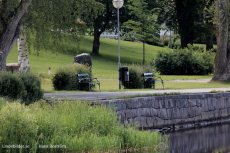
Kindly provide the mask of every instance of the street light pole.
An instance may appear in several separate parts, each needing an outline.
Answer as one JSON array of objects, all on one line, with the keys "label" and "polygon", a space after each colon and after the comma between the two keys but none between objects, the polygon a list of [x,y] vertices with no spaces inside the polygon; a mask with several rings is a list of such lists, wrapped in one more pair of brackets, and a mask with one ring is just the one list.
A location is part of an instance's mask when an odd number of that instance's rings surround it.
[{"label": "street light pole", "polygon": [[120,30],[119,15],[119,8],[117,8],[117,22],[118,28],[117,26],[118,32],[118,74],[119,84],[118,85],[120,90],[121,88],[121,82],[119,73],[121,72],[119,72],[120,70],[121,65],[120,60]]},{"label": "street light pole", "polygon": [[123,5],[124,1],[122,0],[113,0],[113,5],[116,9],[117,7],[117,24],[118,38],[118,85],[120,90],[121,88],[121,84],[120,75],[120,71],[119,73],[121,65],[120,60],[120,24],[119,19],[120,21],[119,16],[119,10]]}]

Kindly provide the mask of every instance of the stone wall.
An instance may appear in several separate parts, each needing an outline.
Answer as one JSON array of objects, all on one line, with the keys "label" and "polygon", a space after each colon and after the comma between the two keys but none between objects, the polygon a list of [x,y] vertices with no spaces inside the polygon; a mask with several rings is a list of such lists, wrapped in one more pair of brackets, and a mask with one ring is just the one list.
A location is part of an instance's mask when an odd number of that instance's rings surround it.
[{"label": "stone wall", "polygon": [[99,104],[104,103],[109,107],[116,108],[117,114],[120,121],[124,124],[136,124],[139,128],[150,129],[175,128],[173,127],[177,126],[181,126],[190,124],[195,125],[206,122],[216,121],[230,117],[230,93],[210,93],[175,95],[162,96],[142,97],[121,99],[106,100],[92,103]]}]

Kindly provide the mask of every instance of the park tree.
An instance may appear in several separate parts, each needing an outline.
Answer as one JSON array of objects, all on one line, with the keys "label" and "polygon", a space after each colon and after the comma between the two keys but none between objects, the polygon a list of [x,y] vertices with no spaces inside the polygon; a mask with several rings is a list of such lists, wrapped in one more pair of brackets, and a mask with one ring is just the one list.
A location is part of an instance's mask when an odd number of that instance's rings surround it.
[{"label": "park tree", "polygon": [[155,42],[159,41],[159,37],[160,27],[157,23],[157,10],[158,9],[154,8],[153,1],[152,1],[152,5],[150,5],[151,3],[147,3],[147,1],[145,0],[128,0],[128,4],[127,6],[130,11],[130,12],[133,17],[126,22],[124,24],[122,28],[123,28],[123,32],[125,33],[126,37],[126,39],[130,39],[138,41],[141,41],[143,45],[143,66],[145,63],[145,43],[150,40],[154,42]]},{"label": "park tree", "polygon": [[188,44],[193,44],[194,39],[201,38],[205,40],[206,38],[207,49],[213,48],[213,44],[212,40],[215,33],[215,29],[213,23],[213,1],[215,0],[192,0],[194,1],[188,0],[159,0],[159,4],[161,9],[160,14],[157,20],[161,23],[165,23],[169,26],[174,28],[174,32],[175,30],[180,35],[181,41],[181,46],[182,48],[187,47]]},{"label": "park tree", "polygon": [[229,1],[227,0],[215,0],[216,14],[217,19],[216,28],[217,48],[216,57],[215,55],[214,64],[214,72],[212,80],[217,81],[230,81],[230,53],[229,34],[229,25],[228,27],[229,21]]},{"label": "park tree", "polygon": [[[175,8],[176,16],[178,24],[178,31],[181,37],[181,46],[182,48],[187,47],[187,44],[193,44],[193,41],[196,36],[197,33],[200,33],[207,27],[202,24],[203,20],[201,20],[201,15],[205,15],[203,13],[205,8],[210,7],[211,3],[212,5],[212,0],[192,0],[194,1],[188,0],[175,0]],[[200,27],[204,26],[203,27],[203,28]]]},{"label": "park tree", "polygon": [[[94,37],[92,50],[92,54],[99,55],[100,43],[100,38],[101,34],[107,30],[113,32],[118,32],[116,31],[117,21],[117,12],[116,8],[114,8],[112,1],[113,0],[95,0],[103,4],[103,5],[104,10],[103,13],[93,20],[91,21],[93,22],[89,22],[88,26],[93,28],[93,37]],[[124,0],[124,5],[121,9],[120,7],[120,20],[121,24],[129,19],[130,17],[128,13],[128,10],[126,6],[127,0]]]},{"label": "park tree", "polygon": [[[60,48],[60,43],[66,40],[67,34],[66,34],[70,28],[73,28],[75,32],[71,36],[77,43],[81,38],[85,34],[86,26],[84,22],[79,19],[84,18],[81,12],[85,11],[84,15],[88,14],[87,17],[96,18],[99,13],[101,9],[101,4],[93,0],[72,0],[58,1],[36,0],[0,0],[0,70],[6,70],[6,59],[14,44],[18,38],[21,33],[26,37],[27,43],[29,47],[33,44],[34,49],[38,52],[41,48],[45,48],[52,47],[53,51],[62,50],[66,48]],[[87,10],[82,10],[83,6],[88,5]],[[23,26],[23,28],[19,27]]]}]

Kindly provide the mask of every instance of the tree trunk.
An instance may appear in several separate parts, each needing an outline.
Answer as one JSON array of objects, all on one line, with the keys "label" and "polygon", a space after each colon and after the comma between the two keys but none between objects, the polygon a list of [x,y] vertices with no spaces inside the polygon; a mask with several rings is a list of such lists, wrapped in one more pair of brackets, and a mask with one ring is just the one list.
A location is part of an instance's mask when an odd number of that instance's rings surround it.
[{"label": "tree trunk", "polygon": [[[188,43],[193,44],[194,35],[194,31],[193,27],[194,23],[194,19],[193,15],[195,14],[188,13],[188,8],[185,4],[189,2],[185,2],[182,0],[175,0],[176,10],[176,14],[178,22],[178,31],[181,37],[181,47],[183,48],[187,47]],[[185,15],[186,13],[186,17]]]},{"label": "tree trunk", "polygon": [[217,50],[216,55],[214,61],[214,74],[212,80],[217,81],[229,81],[230,79],[230,54],[228,44],[228,0],[218,0],[216,1],[216,5],[218,12],[217,20],[218,18],[218,20],[216,28],[217,42]]},{"label": "tree trunk", "polygon": [[143,65],[145,65],[145,41],[143,41]]},{"label": "tree trunk", "polygon": [[100,40],[100,37],[101,33],[96,29],[94,29],[94,38],[93,43],[92,54],[99,55]]},{"label": "tree trunk", "polygon": [[21,20],[25,14],[27,9],[30,5],[32,1],[33,0],[27,0],[27,1],[23,3],[23,4],[19,9],[17,14],[13,17],[11,22],[4,30],[2,36],[0,36],[0,70],[5,70],[6,68],[6,59],[14,44],[18,37],[20,29],[19,30],[19,25]]},{"label": "tree trunk", "polygon": [[22,72],[29,72],[30,68],[29,62],[27,54],[26,42],[26,38],[24,36],[20,35],[20,37],[18,39],[18,62],[20,66],[19,71]]},{"label": "tree trunk", "polygon": [[206,38],[206,50],[214,49],[213,48],[213,37],[209,36]]}]

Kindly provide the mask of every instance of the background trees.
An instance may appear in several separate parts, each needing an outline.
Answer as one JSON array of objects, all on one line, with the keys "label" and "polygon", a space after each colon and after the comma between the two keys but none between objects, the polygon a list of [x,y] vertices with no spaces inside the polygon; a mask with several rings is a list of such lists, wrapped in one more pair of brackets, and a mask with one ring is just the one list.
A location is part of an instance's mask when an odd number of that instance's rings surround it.
[{"label": "background trees", "polygon": [[142,42],[143,44],[143,66],[145,63],[145,44],[147,41],[150,42],[155,42],[159,41],[160,26],[156,23],[157,16],[158,12],[157,11],[155,7],[154,9],[154,1],[150,1],[153,3],[149,3],[148,4],[146,0],[128,0],[128,4],[127,6],[129,10],[132,17],[131,19],[124,23],[123,27],[123,31],[126,39],[133,40],[138,40]]},{"label": "background trees", "polygon": [[187,47],[188,44],[193,44],[195,39],[196,40],[200,40],[204,39],[204,43],[207,38],[207,49],[211,49],[213,47],[212,45],[212,41],[214,34],[214,30],[213,19],[214,15],[213,8],[213,0],[196,0],[192,1],[188,0],[175,0],[171,1],[167,0],[159,0],[159,4],[161,9],[160,14],[158,18],[160,23],[167,22],[165,23],[171,26],[170,24],[173,23],[174,32],[175,31],[179,32],[181,43],[181,47],[183,48]]},{"label": "background trees", "polygon": [[[95,0],[103,5],[104,10],[97,18],[93,19],[91,23],[89,23],[89,27],[92,27],[93,31],[94,41],[93,40],[92,54],[98,55],[99,54],[100,42],[100,38],[101,34],[107,30],[113,32],[118,32],[116,31],[117,21],[117,11],[114,7],[112,3],[112,0],[111,1],[107,0]],[[124,5],[120,10],[120,22],[122,23],[126,21],[130,18],[130,15],[128,14],[128,10],[126,6],[127,0],[124,0]]]},{"label": "background trees", "polygon": [[[32,43],[35,50],[38,51],[42,48],[52,47],[54,51],[57,50],[63,50],[66,48],[60,48],[60,42],[65,40],[65,36],[67,36],[62,33],[67,33],[71,27],[73,28],[75,34],[71,36],[78,42],[82,37],[85,33],[86,28],[85,23],[80,20],[82,18],[86,19],[87,17],[91,19],[97,17],[101,9],[100,5],[93,0],[87,0],[83,1],[79,0],[53,1],[41,0],[1,0],[0,3],[0,66],[0,70],[6,70],[6,59],[12,47],[19,35],[19,34],[24,32],[24,34],[27,38],[29,47]],[[25,31],[20,31],[20,26],[24,25],[23,26]],[[81,10],[86,7],[80,7],[88,4],[86,10]]]}]

